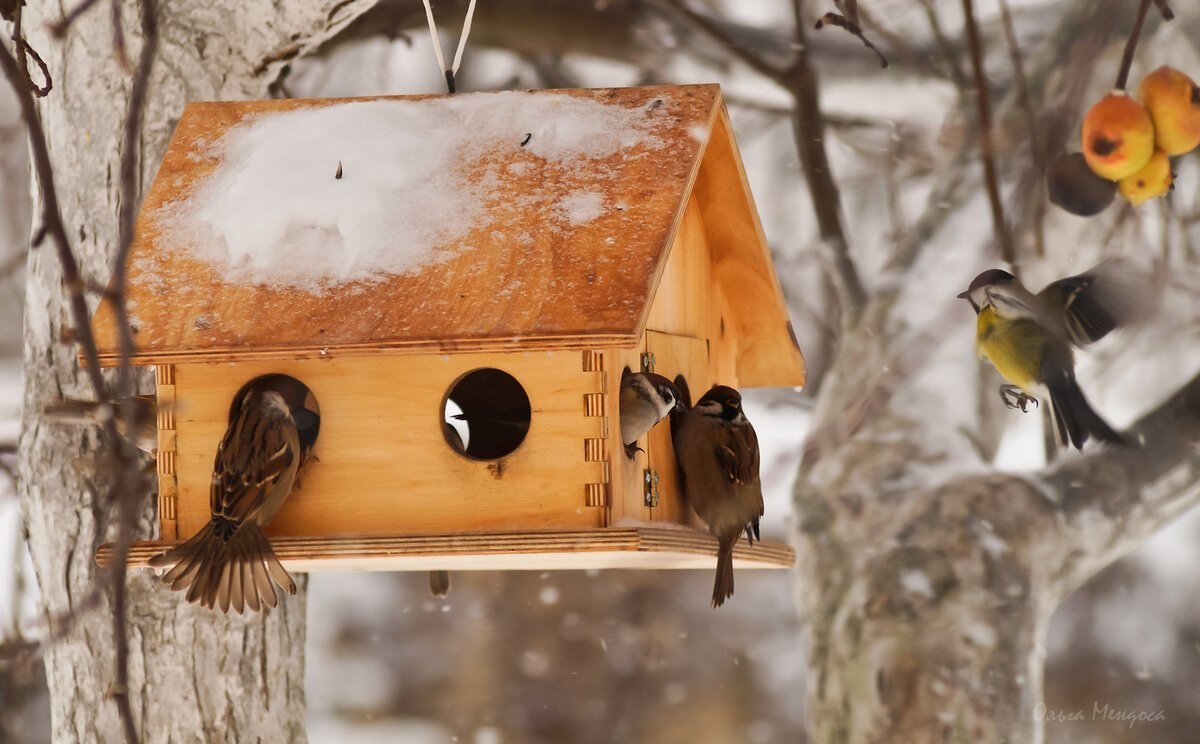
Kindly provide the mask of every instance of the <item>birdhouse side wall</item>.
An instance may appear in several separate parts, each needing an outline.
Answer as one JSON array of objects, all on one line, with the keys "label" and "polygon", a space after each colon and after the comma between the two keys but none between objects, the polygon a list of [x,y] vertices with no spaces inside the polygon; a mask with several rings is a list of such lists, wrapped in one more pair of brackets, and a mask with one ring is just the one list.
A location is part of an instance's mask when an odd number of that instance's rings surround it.
[{"label": "birdhouse side wall", "polygon": [[[173,379],[174,415],[173,450],[160,454],[161,517],[163,538],[186,539],[210,520],[209,492],[215,452],[226,428],[232,398],[243,385],[261,375],[277,373],[295,376],[312,390],[320,406],[321,424],[313,460],[302,470],[300,483],[266,531],[273,535],[425,534],[470,531],[597,527],[606,520],[607,463],[595,453],[602,451],[606,426],[602,374],[590,361],[592,352],[565,351],[496,354],[418,355],[171,365],[159,377]],[[444,434],[443,406],[450,387],[469,371],[493,367],[511,375],[523,386],[531,407],[529,430],[513,453],[494,460],[474,460],[454,450]],[[170,459],[174,473],[162,473],[161,462]]]},{"label": "birdhouse side wall", "polygon": [[[648,314],[647,328],[636,349],[608,352],[609,388],[617,390],[625,367],[634,372],[645,370],[644,362],[653,361],[653,371],[675,381],[682,378],[694,402],[717,382],[737,387],[738,336],[729,311],[729,304],[714,265],[702,212],[694,196],[687,202]],[[639,444],[642,450],[627,456],[619,439],[619,426],[611,434],[613,500],[610,522],[665,522],[703,526],[689,506],[681,490],[671,439],[669,421],[654,428]]]}]

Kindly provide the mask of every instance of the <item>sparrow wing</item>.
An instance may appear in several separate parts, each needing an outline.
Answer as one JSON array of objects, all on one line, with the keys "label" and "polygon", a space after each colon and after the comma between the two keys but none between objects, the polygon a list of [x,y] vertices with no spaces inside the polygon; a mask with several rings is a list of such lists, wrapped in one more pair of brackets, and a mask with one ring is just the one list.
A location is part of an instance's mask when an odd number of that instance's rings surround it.
[{"label": "sparrow wing", "polygon": [[738,425],[728,427],[716,446],[716,458],[730,484],[749,485],[759,481],[759,453],[755,431],[748,425]]},{"label": "sparrow wing", "polygon": [[1083,346],[1097,341],[1116,328],[1134,321],[1142,313],[1149,289],[1148,284],[1135,270],[1119,261],[1110,261],[1083,273],[1053,282],[1039,292],[1038,297],[1042,299],[1046,307],[1062,316],[1061,322],[1071,343],[1077,346]]},{"label": "sparrow wing", "polygon": [[299,439],[296,425],[283,401],[271,402],[270,395],[246,395],[243,404],[218,447],[210,493],[210,506],[214,517],[219,516],[237,525],[256,518],[265,509],[271,515],[278,507],[276,494],[288,495],[299,464]]}]

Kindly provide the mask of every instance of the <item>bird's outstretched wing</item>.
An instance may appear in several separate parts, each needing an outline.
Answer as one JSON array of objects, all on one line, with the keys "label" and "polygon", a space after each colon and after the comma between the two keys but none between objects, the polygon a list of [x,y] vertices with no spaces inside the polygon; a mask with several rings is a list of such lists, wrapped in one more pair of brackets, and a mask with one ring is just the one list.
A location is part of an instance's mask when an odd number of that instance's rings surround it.
[{"label": "bird's outstretched wing", "polygon": [[1132,267],[1120,261],[1109,261],[1083,273],[1052,282],[1040,291],[1038,296],[1050,311],[1061,314],[1060,322],[1070,342],[1078,347],[1098,341],[1116,328],[1133,322],[1143,313],[1149,301],[1149,282]]}]

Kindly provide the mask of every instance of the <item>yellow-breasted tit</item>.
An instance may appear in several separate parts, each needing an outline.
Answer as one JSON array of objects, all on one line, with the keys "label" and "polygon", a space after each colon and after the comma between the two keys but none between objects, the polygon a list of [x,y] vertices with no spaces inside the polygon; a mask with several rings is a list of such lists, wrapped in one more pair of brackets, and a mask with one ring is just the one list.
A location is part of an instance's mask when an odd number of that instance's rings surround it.
[{"label": "yellow-breasted tit", "polygon": [[619,407],[621,439],[630,458],[636,450],[636,441],[674,411],[681,412],[685,410],[680,391],[672,381],[658,374],[648,372],[626,373],[621,380]]},{"label": "yellow-breasted tit", "polygon": [[276,606],[278,600],[272,582],[291,595],[297,590],[294,582],[277,558],[261,528],[271,521],[295,486],[300,469],[309,461],[320,428],[320,415],[315,398],[305,385],[285,375],[270,375],[254,381],[236,397],[230,411],[228,427],[216,452],[210,491],[211,521],[189,540],[150,560],[151,567],[170,568],[161,579],[173,590],[187,590],[186,599],[226,613],[231,608],[238,612]]},{"label": "yellow-breasted tit", "polygon": [[966,299],[977,313],[977,349],[981,357],[987,358],[1008,383],[1000,387],[1000,396],[1009,407],[1025,411],[1029,402],[1037,403],[1038,398],[1049,398],[1059,442],[1080,449],[1089,438],[1120,444],[1124,441],[1091,407],[1075,378],[1073,349],[1096,341],[1138,316],[1140,281],[1125,264],[1109,261],[1086,272],[1053,282],[1034,295],[1009,272],[998,269],[983,271],[958,298]]},{"label": "yellow-breasted tit", "polygon": [[755,431],[743,412],[741,395],[730,387],[717,385],[710,389],[693,408],[672,417],[672,439],[679,470],[681,488],[692,507],[708,526],[710,532],[719,542],[712,606],[719,607],[734,593],[733,548],[743,531],[751,545],[759,536],[759,523],[764,511],[760,474],[760,451]]}]

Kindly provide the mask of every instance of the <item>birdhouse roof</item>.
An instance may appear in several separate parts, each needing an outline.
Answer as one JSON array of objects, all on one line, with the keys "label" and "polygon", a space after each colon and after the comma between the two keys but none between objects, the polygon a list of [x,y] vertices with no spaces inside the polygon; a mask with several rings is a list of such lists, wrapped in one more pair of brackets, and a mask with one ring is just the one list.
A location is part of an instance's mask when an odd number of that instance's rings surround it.
[{"label": "birdhouse roof", "polygon": [[[781,378],[743,384],[796,384],[803,375],[800,357],[717,84],[610,89],[475,93],[439,96],[192,103],[186,107],[139,216],[128,268],[127,299],[138,364],[380,353],[613,348],[637,345],[686,204],[696,194],[721,282],[723,261],[736,258],[726,289],[732,315],[746,314],[741,347],[763,356],[754,366],[778,356]],[[104,301],[94,323],[103,362],[115,365],[119,349],[111,302]]]}]

